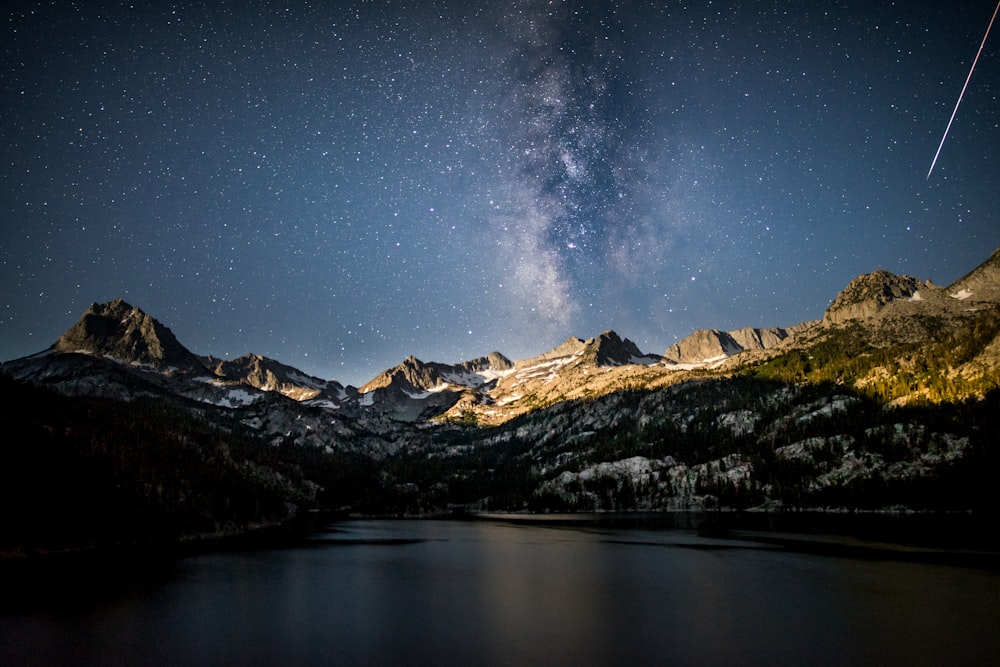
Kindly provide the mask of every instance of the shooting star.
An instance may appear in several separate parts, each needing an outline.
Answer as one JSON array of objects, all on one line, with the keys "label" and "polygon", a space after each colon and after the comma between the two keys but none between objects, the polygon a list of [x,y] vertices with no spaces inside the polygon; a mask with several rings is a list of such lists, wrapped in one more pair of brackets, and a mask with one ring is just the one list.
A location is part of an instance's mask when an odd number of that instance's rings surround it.
[{"label": "shooting star", "polygon": [[994,22],[1000,9],[1000,0],[998,0],[998,3],[983,38],[961,91],[943,135],[940,143],[931,164],[925,180],[928,180],[934,168],[958,110],[974,70]]}]

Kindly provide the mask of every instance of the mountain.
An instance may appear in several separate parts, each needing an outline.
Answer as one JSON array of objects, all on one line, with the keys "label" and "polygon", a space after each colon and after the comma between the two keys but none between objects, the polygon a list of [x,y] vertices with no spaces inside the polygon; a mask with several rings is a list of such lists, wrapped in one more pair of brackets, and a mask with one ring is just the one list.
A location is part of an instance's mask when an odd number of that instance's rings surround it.
[{"label": "mountain", "polygon": [[[855,278],[834,299],[824,318],[781,330],[699,331],[667,351],[663,363],[639,369],[616,391],[591,367],[589,382],[571,373],[585,346],[573,338],[554,351],[515,366],[548,371],[542,386],[561,386],[558,400],[539,401],[500,427],[472,432],[459,444],[420,453],[424,460],[446,460],[472,483],[489,488],[476,466],[496,466],[498,476],[531,480],[518,495],[496,487],[496,495],[483,494],[470,505],[478,510],[574,511],[724,507],[886,509],[973,509],[990,517],[1000,510],[993,490],[992,472],[1000,463],[1000,412],[1000,254],[996,254],[948,288],[881,270]],[[498,383],[498,391],[519,379],[516,373]]]},{"label": "mountain", "polygon": [[926,401],[937,403],[980,398],[997,386],[1000,375],[1000,294],[996,252],[988,260],[964,277],[946,288],[905,276],[878,271],[855,278],[832,302],[821,323],[804,329],[770,351],[727,361],[722,371],[739,372],[753,366],[764,369],[767,377],[796,382],[835,382],[894,405]]},{"label": "mountain", "polygon": [[93,304],[82,316],[78,323],[62,334],[50,349],[57,352],[78,352],[114,359],[124,364],[149,367],[165,371],[179,370],[190,371],[203,368],[200,360],[180,343],[169,329],[139,309],[119,299],[105,304]]},{"label": "mountain", "polygon": [[760,329],[749,327],[726,332],[713,329],[699,330],[667,349],[663,356],[665,360],[675,365],[692,368],[709,366],[719,363],[728,358],[749,350],[764,350],[773,347],[795,333],[814,324],[810,322],[785,329],[777,327]]},{"label": "mountain", "polygon": [[[697,330],[659,355],[644,353],[631,341],[610,330],[590,339],[571,337],[548,352],[513,362],[498,352],[457,364],[422,361],[412,356],[356,389],[310,375],[272,359],[252,354],[233,360],[198,357],[185,348],[162,323],[121,300],[94,305],[44,353],[8,364],[7,372],[26,379],[45,377],[47,382],[80,393],[99,391],[106,395],[127,395],[137,377],[165,389],[165,378],[174,377],[172,391],[191,399],[221,405],[247,405],[275,392],[305,405],[333,410],[343,419],[390,420],[409,423],[473,421],[480,424],[498,424],[560,401],[588,398],[623,389],[643,388],[652,391],[684,380],[688,371],[730,373],[795,351],[835,345],[831,341],[848,338],[880,350],[899,345],[937,341],[955,329],[971,326],[969,319],[988,317],[998,300],[999,255],[995,252],[981,265],[946,289],[929,282],[880,270],[854,278],[833,300],[821,320],[785,327]],[[995,349],[990,347],[952,371],[946,392],[979,391],[960,388],[956,376],[980,387],[994,365]],[[76,353],[138,371],[112,380],[106,366],[100,383],[83,360],[69,361]],[[882,366],[869,369],[851,381],[860,388],[880,385],[893,370]],[[920,385],[910,392],[914,399],[929,393]],[[897,388],[890,400],[908,400]]]},{"label": "mountain", "polygon": [[411,356],[399,365],[382,373],[360,389],[360,405],[404,421],[473,421],[484,425],[500,423],[539,406],[579,395],[612,390],[615,381],[632,373],[639,367],[648,368],[662,361],[658,355],[645,354],[630,340],[621,338],[616,332],[608,330],[590,339],[570,338],[554,348],[535,357],[512,362],[498,352],[458,365],[423,362]]},{"label": "mountain", "polygon": [[482,425],[499,424],[542,407],[562,401],[591,397],[635,385],[657,386],[668,380],[659,355],[642,353],[630,339],[622,339],[616,332],[609,330],[586,340],[572,336],[554,348],[535,357],[515,361],[512,369],[501,375],[482,401],[457,405],[439,417],[440,421],[470,421]]},{"label": "mountain", "polygon": [[380,415],[357,415],[357,389],[316,378],[290,366],[253,354],[228,362],[210,356],[200,358],[178,342],[169,329],[144,312],[119,299],[105,304],[94,304],[51,347],[37,354],[0,365],[0,374],[71,396],[99,397],[129,402],[151,400],[177,405],[177,409],[196,416],[239,413],[241,425],[272,444],[289,443],[312,446],[327,452],[358,452],[379,458],[421,437]]},{"label": "mountain", "polygon": [[311,404],[337,408],[349,401],[357,399],[358,391],[352,387],[346,387],[335,381],[322,379],[308,375],[297,369],[272,359],[255,354],[248,354],[233,360],[223,360],[208,356],[201,358],[202,364],[217,376],[226,380],[236,381],[264,391],[276,391],[294,400],[307,402]]},{"label": "mountain", "polygon": [[640,351],[636,344],[627,338],[623,339],[615,332],[611,330],[607,330],[597,337],[584,342],[585,349],[584,356],[592,354],[589,358],[596,366],[619,366],[636,364],[641,365],[648,365],[658,363],[661,359],[658,355],[646,354]]},{"label": "mountain", "polygon": [[864,319],[869,318],[893,301],[912,298],[922,287],[929,287],[911,276],[899,276],[881,269],[872,273],[861,275],[851,281],[848,285],[834,300],[824,314],[824,320],[831,323],[841,323],[853,319]]},{"label": "mountain", "polygon": [[985,301],[990,302],[1000,301],[1000,249],[996,249],[987,260],[968,274],[951,285],[947,290],[951,298],[964,301],[971,298],[973,302]]},{"label": "mountain", "polygon": [[459,404],[468,405],[482,401],[500,377],[510,372],[513,366],[512,362],[497,351],[489,355],[455,365],[421,361],[412,355],[395,367],[385,371],[361,387],[359,405],[374,409],[395,419],[410,422],[429,419],[439,415]]},{"label": "mountain", "polygon": [[[253,353],[230,361],[193,355],[157,320],[121,300],[92,305],[49,349],[0,365],[0,422],[8,433],[30,434],[0,449],[0,469],[11,470],[0,482],[55,512],[79,495],[115,480],[129,493],[108,492],[108,504],[139,497],[150,522],[177,515],[191,529],[244,531],[253,521],[282,521],[282,507],[326,509],[345,507],[368,513],[422,514],[459,506],[474,510],[534,511],[615,509],[836,507],[875,509],[898,506],[926,509],[1000,511],[991,489],[1000,454],[1000,254],[996,253],[949,287],[881,270],[855,277],[832,301],[823,318],[788,327],[696,331],[660,355],[646,353],[611,329],[588,339],[574,337],[532,358],[512,361],[497,352],[455,365],[407,358],[356,390]],[[50,460],[68,494],[51,503],[38,498]],[[269,500],[264,515],[240,503],[266,489]],[[189,485],[197,486],[195,506],[185,506]],[[226,480],[218,497],[213,497],[213,476]],[[78,468],[86,479],[69,479]]]}]

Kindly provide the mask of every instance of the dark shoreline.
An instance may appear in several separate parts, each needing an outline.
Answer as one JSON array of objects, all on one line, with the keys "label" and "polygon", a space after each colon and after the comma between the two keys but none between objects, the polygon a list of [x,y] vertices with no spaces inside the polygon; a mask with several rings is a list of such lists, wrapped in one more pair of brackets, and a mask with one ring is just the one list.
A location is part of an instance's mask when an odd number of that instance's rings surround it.
[{"label": "dark shoreline", "polygon": [[292,548],[311,544],[310,536],[335,523],[367,520],[414,521],[494,521],[527,526],[604,529],[678,530],[696,532],[700,537],[725,541],[751,541],[767,548],[847,558],[877,558],[961,565],[1000,570],[1000,536],[991,529],[995,520],[969,512],[943,512],[781,511],[676,510],[651,512],[545,513],[540,514],[455,512],[407,516],[363,515],[329,511],[310,511],[287,521],[206,535],[185,535],[178,539],[52,549],[11,549],[0,552],[0,572],[5,575],[66,565],[83,568],[163,562],[206,553]]},{"label": "dark shoreline", "polygon": [[74,561],[84,562],[89,560],[132,561],[136,559],[172,559],[203,553],[278,548],[301,544],[310,534],[319,530],[333,521],[346,517],[341,513],[329,511],[310,511],[285,521],[268,524],[238,527],[209,534],[190,534],[165,539],[63,547],[13,547],[0,550],[0,568],[28,564],[58,563]]}]

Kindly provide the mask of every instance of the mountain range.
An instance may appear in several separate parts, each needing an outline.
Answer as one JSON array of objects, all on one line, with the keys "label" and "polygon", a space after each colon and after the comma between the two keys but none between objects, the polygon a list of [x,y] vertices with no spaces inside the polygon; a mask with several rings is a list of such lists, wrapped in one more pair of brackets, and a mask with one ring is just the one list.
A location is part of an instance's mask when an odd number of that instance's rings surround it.
[{"label": "mountain range", "polygon": [[[633,342],[610,330],[588,339],[572,338],[535,357],[513,361],[498,352],[458,363],[426,362],[411,356],[357,388],[314,376],[254,353],[230,361],[192,353],[157,319],[120,299],[93,305],[45,351],[0,365],[6,393],[23,397],[8,401],[7,428],[22,427],[51,439],[55,428],[87,431],[65,421],[83,401],[117,428],[114,406],[154,405],[171,413],[182,432],[174,433],[169,423],[149,426],[170,440],[194,441],[211,432],[224,454],[194,456],[251,486],[262,484],[283,501],[257,523],[282,522],[292,515],[335,502],[356,511],[427,513],[457,506],[480,510],[651,509],[726,506],[736,507],[925,505],[950,508],[983,504],[937,479],[968,476],[974,457],[994,457],[983,438],[997,431],[996,417],[987,410],[1000,388],[1000,250],[948,288],[881,270],[854,278],[819,318],[788,327],[697,330],[660,354],[641,351]],[[244,530],[254,522],[239,514],[220,524],[201,506],[203,534]],[[132,490],[163,512],[181,511],[162,498],[149,500],[149,481]],[[61,417],[38,407],[46,402],[64,406]],[[86,446],[101,452],[96,432]],[[204,479],[205,504],[215,503]],[[966,423],[949,414],[968,411]],[[17,415],[8,411],[30,398]],[[183,474],[171,483],[190,484]]]}]

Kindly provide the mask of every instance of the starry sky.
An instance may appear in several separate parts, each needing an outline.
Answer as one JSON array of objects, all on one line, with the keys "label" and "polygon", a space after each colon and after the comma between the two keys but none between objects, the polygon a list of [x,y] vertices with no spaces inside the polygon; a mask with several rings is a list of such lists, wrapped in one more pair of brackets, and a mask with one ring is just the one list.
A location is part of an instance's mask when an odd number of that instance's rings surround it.
[{"label": "starry sky", "polygon": [[408,356],[453,363],[498,350],[514,359],[540,354],[571,335],[587,338],[610,328],[656,354],[696,329],[783,326],[817,318],[853,276],[880,268],[948,285],[987,258],[1000,242],[1000,27],[988,39],[931,177],[927,172],[995,7],[994,0],[685,2],[435,1],[221,2],[17,2],[3,13],[0,80],[0,360],[44,350],[93,303],[121,297],[165,323],[192,352],[233,358],[254,351],[324,378],[359,385]]}]

